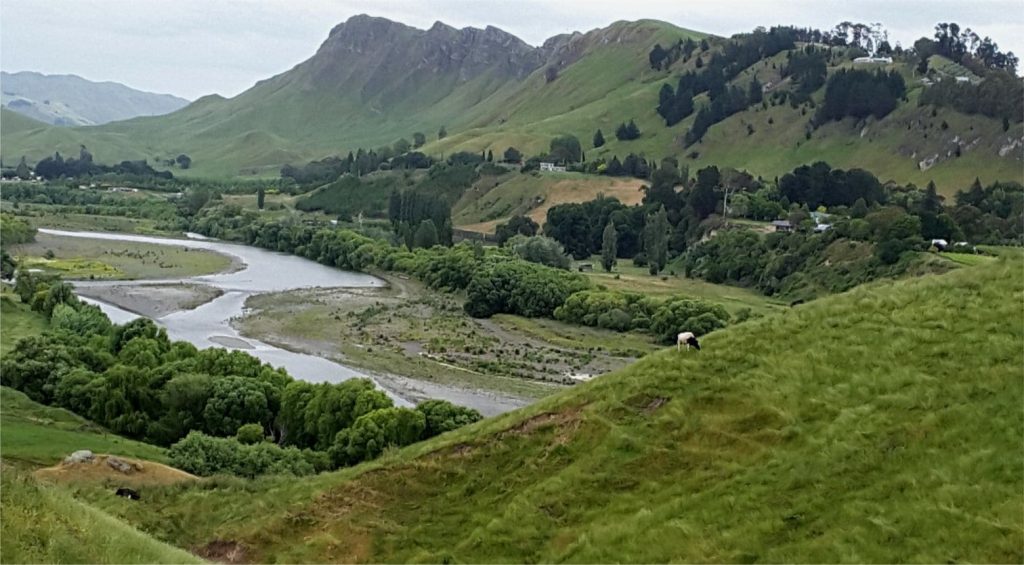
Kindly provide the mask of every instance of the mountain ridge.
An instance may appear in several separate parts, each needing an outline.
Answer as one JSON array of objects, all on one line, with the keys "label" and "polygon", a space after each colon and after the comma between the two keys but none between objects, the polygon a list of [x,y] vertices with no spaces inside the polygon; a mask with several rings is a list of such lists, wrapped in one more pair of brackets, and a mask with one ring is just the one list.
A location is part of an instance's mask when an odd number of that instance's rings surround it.
[{"label": "mountain ridge", "polygon": [[[922,87],[913,77],[913,65],[899,61],[888,66],[909,79],[907,97],[890,117],[830,124],[807,134],[807,105],[752,106],[713,125],[703,141],[689,148],[681,142],[693,116],[669,127],[657,113],[659,89],[720,49],[726,40],[656,20],[618,21],[604,28],[555,35],[535,47],[496,27],[457,29],[439,21],[426,30],[363,13],[335,26],[313,56],[231,98],[205,97],[175,113],[59,132],[18,130],[4,135],[4,156],[9,162],[25,154],[30,161],[86,143],[99,160],[116,161],[127,155],[157,158],[184,153],[193,157],[193,167],[186,174],[196,176],[276,176],[281,166],[386,145],[422,132],[427,142],[420,150],[438,157],[458,151],[501,153],[511,145],[531,156],[546,151],[552,137],[571,133],[580,139],[588,156],[606,159],[637,152],[656,162],[669,155],[694,169],[713,164],[745,168],[757,176],[778,176],[799,165],[823,159],[840,168],[867,168],[884,180],[923,185],[933,179],[947,195],[965,188],[980,171],[983,181],[1022,180],[1023,144],[1002,150],[1024,135],[1019,122],[1002,129],[998,120],[941,108],[927,116],[917,103]],[[685,39],[708,39],[710,49],[660,70],[651,68],[648,55],[655,43],[666,47]],[[730,83],[745,90],[752,77],[776,81],[782,94],[793,85],[778,81],[788,51],[751,65]],[[643,133],[635,142],[614,139],[616,126],[634,118]],[[593,149],[589,141],[599,127],[608,143]],[[843,53],[829,73],[852,65]],[[823,86],[810,100],[821,102]],[[928,167],[919,166],[924,159],[934,159]],[[708,104],[702,94],[694,104]],[[967,145],[979,137],[982,144]]]}]

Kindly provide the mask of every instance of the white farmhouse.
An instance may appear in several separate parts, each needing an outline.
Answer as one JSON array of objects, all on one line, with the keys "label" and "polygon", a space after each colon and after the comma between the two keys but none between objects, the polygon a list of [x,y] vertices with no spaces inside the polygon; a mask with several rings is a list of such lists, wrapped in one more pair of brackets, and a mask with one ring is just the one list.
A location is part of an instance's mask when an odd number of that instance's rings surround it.
[{"label": "white farmhouse", "polygon": [[866,56],[864,57],[857,57],[852,61],[856,64],[892,64],[893,60],[891,57]]}]

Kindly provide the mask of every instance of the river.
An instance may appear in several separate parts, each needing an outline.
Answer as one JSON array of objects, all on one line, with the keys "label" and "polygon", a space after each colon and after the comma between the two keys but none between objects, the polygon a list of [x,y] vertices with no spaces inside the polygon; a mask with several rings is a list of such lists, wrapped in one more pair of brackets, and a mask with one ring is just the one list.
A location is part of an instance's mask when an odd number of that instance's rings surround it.
[{"label": "river", "polygon": [[[526,404],[523,400],[489,392],[455,387],[405,378],[398,375],[371,375],[333,360],[288,350],[241,335],[231,326],[231,319],[243,316],[245,300],[256,294],[317,287],[326,288],[379,287],[387,283],[370,275],[331,268],[301,257],[238,244],[227,243],[188,233],[188,239],[179,239],[116,233],[86,232],[40,229],[39,231],[53,236],[159,244],[207,250],[234,257],[243,264],[241,269],[227,273],[172,279],[128,281],[69,281],[81,290],[105,285],[134,286],[185,282],[212,286],[224,292],[220,296],[193,309],[177,311],[155,318],[155,322],[166,329],[170,339],[187,341],[199,348],[220,347],[242,350],[274,366],[286,369],[293,377],[310,382],[339,382],[356,377],[369,378],[390,395],[398,405],[409,406],[427,398],[438,398],[474,408],[488,416],[512,410]],[[90,302],[96,304],[116,323],[123,323],[139,316],[115,305],[86,298]]]}]

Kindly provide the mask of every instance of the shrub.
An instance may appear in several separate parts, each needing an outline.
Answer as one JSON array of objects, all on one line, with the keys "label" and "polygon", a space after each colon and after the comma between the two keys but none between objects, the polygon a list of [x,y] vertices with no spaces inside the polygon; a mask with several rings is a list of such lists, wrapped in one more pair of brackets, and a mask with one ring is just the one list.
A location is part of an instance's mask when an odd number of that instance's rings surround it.
[{"label": "shrub", "polygon": [[722,306],[709,304],[703,301],[680,298],[673,298],[665,302],[653,315],[651,321],[651,331],[662,341],[666,343],[673,343],[679,331],[689,331],[699,336],[725,326],[729,318],[728,314]]},{"label": "shrub", "polygon": [[350,465],[378,457],[387,447],[399,447],[413,443],[420,439],[426,426],[425,415],[421,412],[404,408],[384,408],[362,416],[349,428],[341,430],[337,435],[329,452],[333,461],[336,466]]},{"label": "shrub", "polygon": [[422,440],[481,420],[482,416],[479,412],[473,409],[459,406],[444,400],[428,400],[417,405],[416,410],[422,413],[425,418],[425,425],[422,435]]},{"label": "shrub", "polygon": [[212,437],[197,431],[193,431],[180,441],[172,445],[168,453],[172,466],[203,477],[221,473],[233,474],[251,478],[265,474],[281,474],[308,475],[317,471],[312,461],[324,462],[322,456],[313,456],[293,447],[283,448],[271,443],[263,442],[252,445],[246,445],[233,438],[220,438]]},{"label": "shrub", "polygon": [[265,440],[263,428],[260,424],[251,423],[249,424],[245,424],[239,427],[235,437],[237,441],[243,444],[250,445],[259,443]]},{"label": "shrub", "polygon": [[471,316],[485,318],[498,313],[516,314],[528,317],[549,317],[572,293],[590,286],[583,276],[536,264],[513,261],[503,261],[490,264],[475,274],[467,290],[466,312]]}]

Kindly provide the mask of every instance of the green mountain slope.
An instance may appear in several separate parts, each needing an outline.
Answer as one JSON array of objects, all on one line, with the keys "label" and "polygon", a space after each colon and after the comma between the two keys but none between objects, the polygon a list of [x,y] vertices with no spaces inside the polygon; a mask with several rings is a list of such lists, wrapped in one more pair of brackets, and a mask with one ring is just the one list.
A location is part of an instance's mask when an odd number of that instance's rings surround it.
[{"label": "green mountain slope", "polygon": [[1024,299],[1023,260],[1016,257],[943,275],[867,286],[707,335],[701,352],[668,350],[519,411],[473,425],[356,468],[303,481],[283,479],[199,489],[154,491],[140,504],[115,508],[131,522],[179,545],[194,546],[219,538],[241,546],[252,561],[334,562],[758,562],[1018,562],[1024,559],[1024,463],[1019,456],[1024,430],[1020,303]]},{"label": "green mountain slope", "polygon": [[2,102],[4,107],[45,123],[63,126],[95,125],[145,115],[157,115],[170,113],[187,105],[187,100],[167,94],[159,94],[141,91],[113,82],[93,82],[74,75],[46,75],[34,72],[1,72],[0,79],[3,85]]},{"label": "green mountain slope", "polygon": [[[703,142],[685,148],[681,139],[694,120],[692,116],[669,128],[655,111],[662,84],[674,84],[682,72],[696,69],[696,57],[661,71],[652,70],[647,56],[654,44],[670,45],[681,39],[709,37],[713,51],[723,40],[654,20],[617,22],[605,28],[554,37],[535,48],[496,28],[457,30],[439,23],[424,31],[379,18],[356,16],[335,28],[314,56],[284,73],[260,82],[233,99],[207,96],[172,114],[73,130],[17,127],[3,130],[4,156],[8,162],[26,154],[31,162],[55,151],[74,152],[82,142],[102,161],[189,154],[194,168],[180,173],[200,176],[275,175],[281,165],[388,144],[421,131],[429,140],[423,150],[438,157],[460,150],[502,152],[511,145],[531,155],[546,150],[552,137],[570,132],[582,141],[588,157],[638,153],[656,161],[671,155],[694,167],[714,164],[739,167],[770,178],[802,164],[826,158],[834,167],[866,167],[885,180],[923,184],[933,179],[947,195],[963,188],[977,175],[985,184],[997,180],[1024,180],[1024,124],[1012,124],[1006,132],[998,120],[942,109],[933,117],[930,109],[916,106],[922,85],[908,62],[893,65],[907,80],[909,95],[896,111],[882,119],[828,124],[805,136],[813,107],[753,106],[711,127]],[[732,83],[745,89],[753,76],[783,91],[792,87],[780,74],[788,54],[784,52],[746,68]],[[616,125],[634,118],[643,133],[636,141],[619,141],[613,136]],[[609,143],[598,150],[590,147],[590,139],[600,127]],[[852,65],[844,53],[829,72]],[[449,135],[439,140],[436,134],[444,126]],[[936,59],[936,69],[951,67]],[[813,97],[821,102],[822,88]]]}]

